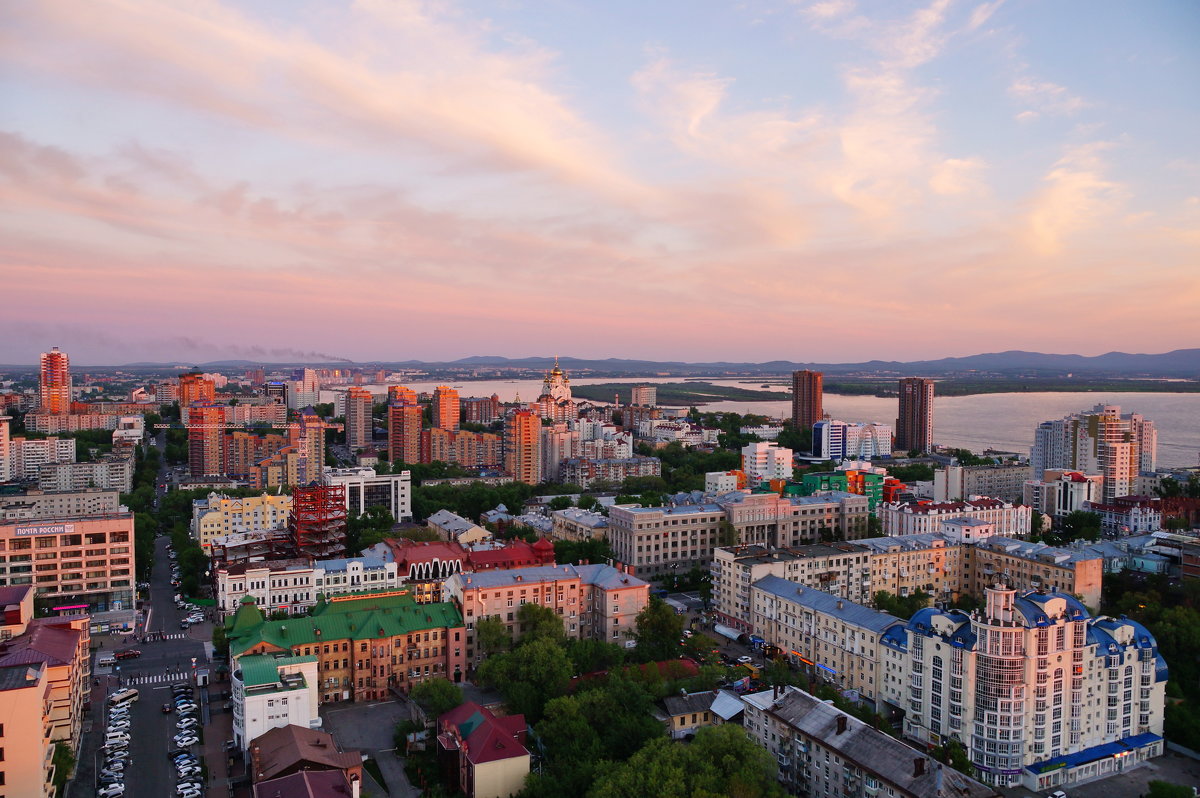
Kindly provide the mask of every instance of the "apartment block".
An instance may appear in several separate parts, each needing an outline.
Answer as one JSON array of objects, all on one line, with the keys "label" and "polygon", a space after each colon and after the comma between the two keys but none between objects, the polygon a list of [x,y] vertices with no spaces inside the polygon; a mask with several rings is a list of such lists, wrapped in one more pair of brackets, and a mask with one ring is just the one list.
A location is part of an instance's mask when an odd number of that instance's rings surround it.
[{"label": "apartment block", "polygon": [[1135,493],[1139,473],[1155,471],[1157,447],[1157,431],[1153,422],[1136,413],[1122,414],[1120,406],[1099,404],[1089,411],[1041,423],[1035,431],[1035,439],[1031,451],[1031,479],[1039,480],[1047,470],[1071,470],[1103,476],[1103,502]]},{"label": "apartment block", "polygon": [[934,500],[938,502],[959,501],[975,496],[985,496],[1016,504],[1023,501],[1025,483],[1029,478],[1029,465],[1017,463],[1001,464],[966,466],[952,465],[936,470],[934,476]]},{"label": "apartment block", "polygon": [[120,512],[119,491],[99,488],[75,491],[46,491],[39,488],[28,488],[17,491],[0,493],[0,520],[33,520],[70,516],[84,516]]},{"label": "apartment block", "polygon": [[417,604],[408,591],[402,590],[340,596],[318,603],[310,616],[293,616],[284,621],[267,621],[249,596],[243,599],[238,611],[225,623],[235,664],[245,655],[275,654],[317,658],[317,687],[320,703],[344,701],[376,701],[388,698],[392,688],[407,692],[414,684],[432,678],[461,679],[466,667],[465,651],[466,635],[459,609],[450,603]]},{"label": "apartment block", "polygon": [[453,432],[458,432],[460,424],[460,404],[458,391],[448,386],[438,386],[435,390],[432,401],[433,421],[433,426]]},{"label": "apartment block", "polygon": [[446,580],[445,592],[462,610],[467,632],[467,659],[474,664],[482,661],[484,653],[474,647],[473,625],[484,617],[499,617],[516,640],[521,634],[516,615],[521,604],[534,603],[552,609],[561,617],[565,634],[571,639],[591,639],[624,644],[635,629],[635,618],[649,601],[649,583],[610,565],[590,564],[535,567],[453,575]]},{"label": "apartment block", "polygon": [[11,479],[19,481],[29,481],[38,479],[41,467],[48,464],[74,463],[76,459],[76,441],[71,438],[50,437],[42,439],[27,439],[22,436],[9,439],[7,453]]},{"label": "apartment block", "polygon": [[830,543],[771,549],[757,545],[719,547],[715,549],[711,569],[713,608],[722,622],[741,632],[750,632],[753,628],[751,586],[767,576],[776,576],[804,586],[817,588],[838,597],[862,604],[868,604],[872,601],[871,550],[854,543]]},{"label": "apartment block", "polygon": [[598,482],[619,485],[629,478],[661,475],[661,462],[658,458],[636,455],[628,458],[602,458],[598,459],[580,458],[570,458],[562,462],[560,469],[560,481],[571,484],[576,484],[585,489]]},{"label": "apartment block", "polygon": [[751,443],[741,449],[742,469],[752,485],[773,480],[789,480],[793,475],[793,450],[778,446],[775,442],[760,441]]},{"label": "apartment block", "polygon": [[842,691],[851,690],[873,704],[879,699],[882,671],[879,655],[879,641],[887,630],[904,622],[894,616],[776,576],[767,576],[751,585],[752,628],[766,643],[780,648],[791,663],[802,667],[811,677],[821,679]]},{"label": "apartment block", "polygon": [[277,656],[261,654],[241,657],[230,676],[234,742],[244,751],[255,741],[272,729],[295,726],[305,729],[317,729],[321,724],[318,709],[317,687],[320,680],[317,656]]},{"label": "apartment block", "polygon": [[1040,477],[1025,482],[1023,486],[1023,503],[1045,516],[1059,520],[1074,511],[1083,509],[1084,503],[1100,501],[1103,491],[1103,477],[1099,475],[1088,475],[1075,471],[1053,469],[1044,471]]},{"label": "apartment block", "polygon": [[884,661],[883,699],[906,712],[902,732],[922,745],[960,741],[983,782],[1001,787],[1044,791],[1105,777],[1163,753],[1163,711],[1167,667],[1150,632],[1135,621],[1092,616],[1074,596],[1050,591],[1023,592],[999,583],[986,589],[985,609],[979,613],[925,609],[884,633],[881,654]]},{"label": "apartment block", "polygon": [[263,493],[259,496],[243,497],[233,497],[213,492],[203,499],[193,500],[191,534],[206,551],[210,550],[214,538],[234,534],[259,532],[285,528],[292,508],[292,496]]},{"label": "apartment block", "polygon": [[815,796],[899,796],[906,798],[999,798],[999,793],[878,730],[822,700],[793,686],[744,695],[744,725],[748,735],[774,756],[779,767],[778,779],[788,794]]},{"label": "apartment block", "polygon": [[0,666],[0,716],[5,720],[0,725],[0,746],[4,751],[4,758],[0,763],[0,780],[5,784],[5,795],[14,798],[51,798],[55,795],[53,758],[54,746],[49,737],[50,687],[47,678],[47,667],[42,663],[35,663]]},{"label": "apartment block", "polygon": [[598,539],[604,538],[608,530],[608,517],[602,513],[578,508],[567,508],[550,513],[553,524],[552,536],[556,539],[575,541]]},{"label": "apartment block", "polygon": [[801,370],[792,372],[792,422],[795,427],[801,429],[809,429],[823,417],[823,373],[810,370]]},{"label": "apartment block", "polygon": [[351,452],[371,448],[373,441],[373,398],[369,391],[359,387],[351,387],[347,390],[345,402],[346,436],[347,447]]},{"label": "apartment block", "polygon": [[506,420],[504,438],[505,468],[516,481],[534,485],[542,481],[540,444],[541,440],[541,418],[535,412],[524,410],[514,411]]}]

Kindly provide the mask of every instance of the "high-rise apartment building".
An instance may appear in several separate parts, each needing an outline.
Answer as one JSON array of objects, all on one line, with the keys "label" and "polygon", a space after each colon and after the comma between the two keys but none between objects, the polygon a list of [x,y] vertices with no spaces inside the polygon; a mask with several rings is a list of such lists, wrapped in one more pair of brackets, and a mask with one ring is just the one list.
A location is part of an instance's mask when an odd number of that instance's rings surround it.
[{"label": "high-rise apartment building", "polygon": [[742,470],[751,484],[774,480],[787,480],[793,477],[793,453],[791,449],[781,447],[775,442],[756,441],[748,444],[741,449],[742,463]]},{"label": "high-rise apartment building", "polygon": [[899,380],[899,413],[896,426],[896,449],[904,451],[918,450],[922,452],[932,451],[933,444],[934,381],[930,379],[911,377]]},{"label": "high-rise apartment building", "polygon": [[39,399],[38,413],[50,415],[66,415],[70,413],[72,397],[72,384],[70,372],[69,357],[57,347],[53,347],[50,352],[40,354]]},{"label": "high-rise apartment building", "polygon": [[793,425],[799,429],[811,429],[814,424],[823,418],[823,372],[801,370],[792,372],[792,417]]},{"label": "high-rise apartment building", "polygon": [[12,479],[12,468],[10,454],[10,424],[11,418],[8,416],[0,415],[0,483],[6,482]]},{"label": "high-rise apartment building", "polygon": [[352,453],[362,449],[370,449],[373,442],[373,422],[372,418],[373,398],[369,391],[358,387],[352,387],[347,390],[345,414],[347,447]]},{"label": "high-rise apartment building", "polygon": [[1041,792],[1114,774],[1163,753],[1163,713],[1167,666],[1150,631],[1136,621],[1093,616],[1073,595],[1054,591],[1019,592],[999,583],[987,589],[985,608],[980,612],[919,610],[906,624],[892,627],[883,636],[879,652],[883,663],[880,692],[885,702],[904,710],[903,734],[924,744],[943,745],[954,739],[963,745],[978,776],[986,783]]},{"label": "high-rise apartment building", "polygon": [[812,425],[812,452],[815,457],[838,462],[848,459],[855,460],[870,460],[881,457],[890,456],[892,449],[893,429],[888,425],[877,423],[866,424],[852,423],[836,420],[821,420]]},{"label": "high-rise apartment building", "polygon": [[1107,502],[1136,492],[1139,471],[1154,471],[1156,463],[1157,432],[1153,422],[1136,413],[1122,415],[1120,406],[1099,404],[1088,412],[1072,414],[1061,419],[1042,422],[1035,431],[1035,441],[1031,451],[1031,475],[1034,480],[1042,480],[1046,470],[1070,470],[1103,477],[1103,499]]},{"label": "high-rise apartment building", "polygon": [[490,424],[500,417],[501,405],[498,395],[494,394],[490,397],[478,398],[464,398],[460,400],[460,405],[463,411],[463,420],[468,422],[484,424]]},{"label": "high-rise apartment building", "polygon": [[415,392],[401,386],[389,386],[388,420],[388,447],[389,457],[393,463],[415,464],[421,462],[421,433],[423,417],[423,408],[417,403]]},{"label": "high-rise apartment building", "polygon": [[182,424],[189,424],[191,419],[190,412],[191,405],[195,402],[205,402],[210,403],[215,401],[215,385],[213,381],[201,373],[191,373],[179,376],[179,383],[178,398]]},{"label": "high-rise apartment building", "polygon": [[458,430],[460,425],[460,405],[458,392],[453,388],[446,386],[438,386],[435,390],[432,407],[433,426],[442,429],[454,432]]},{"label": "high-rise apartment building", "polygon": [[532,411],[518,410],[511,414],[506,421],[504,441],[506,470],[518,481],[533,485],[541,482],[541,461],[540,452],[541,418]]},{"label": "high-rise apartment building", "polygon": [[210,402],[193,404],[190,408],[188,427],[189,461],[189,473],[194,478],[223,475],[225,463],[223,453],[223,426],[225,421],[224,406]]}]

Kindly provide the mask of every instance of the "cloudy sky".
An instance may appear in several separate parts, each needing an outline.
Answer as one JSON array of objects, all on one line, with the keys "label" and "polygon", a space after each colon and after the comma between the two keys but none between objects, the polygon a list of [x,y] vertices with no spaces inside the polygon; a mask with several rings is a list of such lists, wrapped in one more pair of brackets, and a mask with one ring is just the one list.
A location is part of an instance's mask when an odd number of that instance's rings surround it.
[{"label": "cloudy sky", "polygon": [[62,346],[78,364],[236,357],[273,360],[325,354],[361,360],[450,359],[475,354],[805,361],[924,358],[1013,349],[1059,352],[1160,351],[1200,344],[1200,4],[1189,2],[967,0],[926,2],[621,0],[439,1],[7,0],[0,16],[0,362],[31,362],[50,345]]}]

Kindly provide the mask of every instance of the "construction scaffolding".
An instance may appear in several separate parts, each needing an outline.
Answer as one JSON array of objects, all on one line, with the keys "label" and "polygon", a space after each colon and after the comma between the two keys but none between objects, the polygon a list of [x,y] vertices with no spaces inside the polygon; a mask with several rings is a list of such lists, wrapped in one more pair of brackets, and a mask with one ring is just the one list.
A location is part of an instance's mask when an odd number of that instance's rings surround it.
[{"label": "construction scaffolding", "polygon": [[298,556],[310,556],[316,559],[343,556],[345,552],[345,538],[347,523],[345,487],[341,485],[312,485],[305,487],[296,487],[293,492],[293,505],[288,527]]}]

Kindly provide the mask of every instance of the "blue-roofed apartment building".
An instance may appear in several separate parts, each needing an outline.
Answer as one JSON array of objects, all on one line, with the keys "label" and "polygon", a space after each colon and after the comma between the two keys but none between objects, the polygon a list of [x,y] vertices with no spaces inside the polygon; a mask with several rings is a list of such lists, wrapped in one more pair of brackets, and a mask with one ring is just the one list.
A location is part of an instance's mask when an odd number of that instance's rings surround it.
[{"label": "blue-roofed apartment building", "polygon": [[1110,776],[1163,753],[1163,717],[1167,667],[1150,632],[1142,624],[1123,618],[1092,617],[1078,598],[1060,592],[1018,592],[1006,584],[988,587],[983,612],[920,610],[906,623],[888,628],[881,637],[882,698],[904,712],[903,733],[924,744],[940,745],[952,739],[962,742],[983,782],[1042,791]]}]

